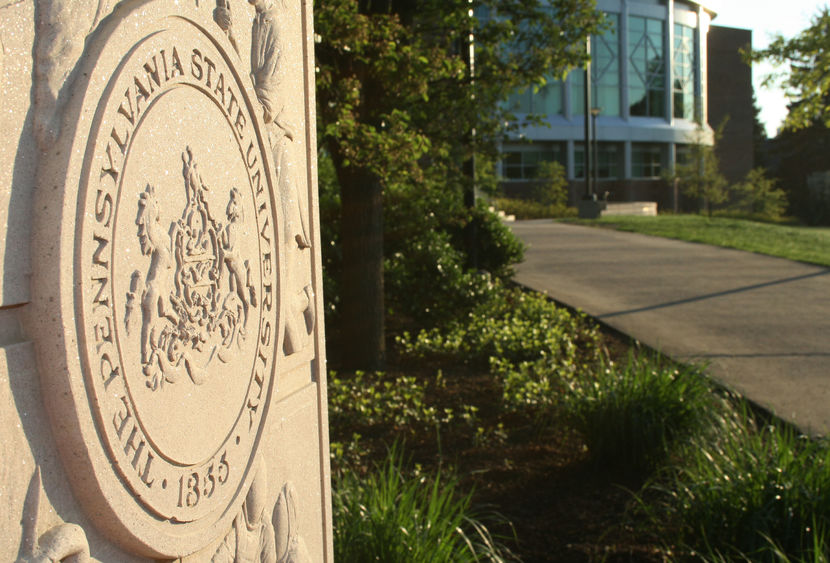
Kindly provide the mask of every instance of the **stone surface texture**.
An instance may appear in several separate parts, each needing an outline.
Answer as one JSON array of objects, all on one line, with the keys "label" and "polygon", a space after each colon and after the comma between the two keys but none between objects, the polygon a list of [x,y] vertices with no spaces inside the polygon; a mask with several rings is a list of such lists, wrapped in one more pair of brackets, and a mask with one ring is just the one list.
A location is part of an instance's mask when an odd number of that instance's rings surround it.
[{"label": "stone surface texture", "polygon": [[260,561],[301,563],[332,560],[327,412],[320,260],[317,205],[312,0],[0,0],[0,78],[3,82],[0,205],[0,433],[0,561]]}]

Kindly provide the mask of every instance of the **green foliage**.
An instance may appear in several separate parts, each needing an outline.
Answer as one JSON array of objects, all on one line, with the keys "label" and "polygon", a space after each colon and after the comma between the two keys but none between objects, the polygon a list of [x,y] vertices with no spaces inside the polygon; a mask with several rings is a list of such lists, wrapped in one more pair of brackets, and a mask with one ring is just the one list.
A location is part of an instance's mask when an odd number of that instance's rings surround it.
[{"label": "green foliage", "polygon": [[518,289],[505,290],[479,305],[464,318],[445,327],[421,331],[414,339],[408,332],[398,339],[404,353],[419,357],[429,356],[440,357],[454,356],[482,366],[488,365],[491,357],[515,363],[542,359],[568,377],[573,375],[581,365],[594,359],[598,351],[598,333],[585,317],[575,315],[551,302],[542,295],[524,292]]},{"label": "green foliage", "polygon": [[401,449],[393,447],[382,464],[365,476],[349,472],[337,476],[333,488],[334,540],[335,559],[339,561],[358,562],[381,561],[385,563],[489,561],[495,563],[514,559],[511,553],[497,542],[471,506],[471,495],[458,492],[458,481],[454,476],[440,473],[405,475]]},{"label": "green foliage", "polygon": [[568,198],[568,184],[565,167],[557,161],[543,161],[539,164],[537,176],[538,180],[533,184],[532,196],[534,200],[546,206],[551,206],[557,208],[563,208],[567,206]]},{"label": "green foliage", "polygon": [[711,216],[715,205],[726,201],[728,182],[720,171],[720,164],[716,152],[716,146],[721,138],[727,120],[724,120],[714,132],[713,138],[709,141],[707,133],[702,126],[698,127],[690,137],[688,142],[689,152],[686,162],[677,164],[673,174],[666,178],[669,182],[678,181],[680,188],[685,195],[691,198],[698,199],[701,203],[700,211],[705,211]]},{"label": "green foliage", "polygon": [[593,375],[588,374],[574,382],[566,399],[566,409],[572,425],[583,435],[592,459],[598,465],[617,468],[635,473],[654,468],[665,460],[675,444],[699,431],[709,420],[712,409],[709,385],[700,372],[690,368],[681,368],[657,357],[631,355],[623,366],[606,361]]},{"label": "green foliage", "polygon": [[737,198],[736,204],[737,208],[753,216],[769,220],[777,220],[781,218],[786,210],[787,204],[787,198],[785,192],[777,186],[777,180],[768,178],[764,168],[754,168],[747,175],[744,181],[732,188]]},{"label": "green foliage", "polygon": [[544,205],[535,201],[522,199],[504,198],[496,198],[491,201],[498,209],[509,215],[514,215],[518,220],[549,218],[573,218],[577,216],[577,212],[576,208],[550,205]]},{"label": "green foliage", "polygon": [[499,282],[491,277],[489,273],[472,271],[465,267],[466,256],[452,245],[450,233],[427,229],[414,238],[401,241],[400,245],[386,261],[385,270],[387,305],[392,314],[404,314],[423,326],[447,322],[473,307],[482,300],[486,300]]},{"label": "green foliage", "polygon": [[[827,79],[826,70],[830,64],[830,10],[824,5],[812,19],[809,27],[793,38],[787,39],[780,35],[776,36],[766,49],[757,50],[744,54],[753,62],[768,60],[775,65],[788,67],[789,71],[781,81],[787,95],[790,100],[789,112],[785,120],[785,128],[800,129],[819,123],[830,126],[830,111],[828,111],[828,101],[830,97],[830,83]],[[764,79],[764,86],[769,86],[778,81],[779,76],[771,75]]]},{"label": "green foliage", "polygon": [[498,159],[484,155],[476,155],[475,163],[476,179],[476,189],[479,193],[484,194],[488,199],[496,196],[500,193],[502,177],[496,172],[496,163]]},{"label": "green foliage", "polygon": [[680,539],[702,553],[743,554],[753,561],[779,561],[791,559],[812,560],[830,550],[830,494],[830,449],[825,441],[813,441],[777,424],[771,424],[758,428],[745,407],[739,415],[725,415],[716,433],[702,435],[690,443],[679,456],[677,465],[671,468],[655,488],[663,493],[664,511],[655,513],[657,519],[669,518],[680,526]]},{"label": "green foliage", "polygon": [[[394,314],[403,314],[423,326],[433,326],[465,314],[479,302],[483,300],[512,273],[512,265],[523,258],[523,244],[492,212],[481,206],[471,209],[464,208],[458,190],[446,190],[444,184],[425,182],[414,188],[401,188],[386,195],[389,203],[385,241],[385,286],[388,310]],[[470,228],[475,228],[475,250],[479,264],[473,269],[466,238]]]},{"label": "green foliage", "polygon": [[540,429],[545,428],[553,419],[553,409],[561,403],[574,374],[572,369],[563,369],[559,366],[553,365],[547,357],[543,357],[529,361],[514,362],[492,356],[490,363],[490,372],[501,380],[503,388],[502,404],[506,411],[528,414],[534,418]]},{"label": "green foliage", "polygon": [[325,318],[327,327],[336,326],[336,316],[339,311],[340,299],[339,277],[342,269],[342,253],[340,243],[340,195],[334,167],[329,154],[322,149],[318,154],[318,184],[321,239],[321,252],[323,264],[323,276],[325,303]]},{"label": "green foliage", "polygon": [[596,327],[583,316],[573,314],[549,301],[544,296],[515,289],[500,291],[473,309],[466,318],[451,323],[445,327],[423,330],[414,337],[407,333],[397,339],[403,354],[410,356],[460,360],[483,367],[488,366],[491,373],[501,381],[503,392],[502,402],[505,409],[533,416],[540,424],[550,420],[550,409],[558,403],[567,386],[576,376],[590,370],[600,356],[599,337]]},{"label": "green foliage", "polygon": [[401,375],[392,376],[382,373],[367,373],[360,371],[340,377],[332,371],[328,380],[329,414],[331,425],[341,431],[346,428],[359,430],[373,426],[382,425],[390,427],[397,431],[413,432],[434,426],[446,421],[445,413],[439,413],[435,406],[428,405],[425,400],[425,386],[413,376]]},{"label": "green foliage", "polygon": [[[352,0],[315,1],[315,28],[322,40],[316,45],[317,77],[321,138],[338,157],[339,166],[368,168],[388,185],[399,182],[401,174],[417,173],[420,157],[428,153],[434,166],[436,160],[461,162],[470,148],[460,141],[475,127],[481,152],[493,154],[497,135],[505,123],[498,104],[515,88],[543,81],[552,68],[564,73],[568,68],[582,64],[586,54],[570,47],[589,33],[598,32],[602,17],[590,0],[555,0],[549,3],[538,0],[488,0],[478,3],[477,17],[470,17],[468,2],[438,0],[363,2]],[[475,76],[470,78],[462,48],[471,30],[476,37]],[[498,18],[486,16],[491,12],[500,14]],[[534,49],[516,48],[532,44]]]},{"label": "green foliage", "polygon": [[[463,165],[477,154],[494,157],[508,117],[499,104],[516,87],[542,81],[551,68],[562,72],[583,62],[587,53],[571,47],[583,37],[598,31],[602,18],[592,0],[487,0],[477,3],[475,16],[468,1],[442,0],[396,1],[314,0],[315,30],[321,40],[315,45],[318,139],[332,159],[341,194],[343,227],[340,240],[349,267],[339,281],[345,294],[351,297],[343,302],[344,317],[363,326],[362,340],[343,347],[343,360],[351,365],[375,366],[383,364],[384,297],[383,288],[383,214],[390,204],[381,196],[393,190],[405,189],[442,178],[445,190],[462,193],[472,185]],[[465,62],[465,47],[472,32],[476,38],[475,66]],[[341,326],[341,337],[349,342],[348,326]]]},{"label": "green foliage", "polygon": [[[513,272],[512,266],[522,261],[524,254],[524,245],[500,219],[496,214],[488,210],[484,205],[480,204],[470,211],[465,223],[460,229],[456,229],[454,233],[455,246],[459,248],[463,247],[463,238],[465,230],[471,226],[474,230],[475,236],[475,253],[477,257],[476,269],[485,271],[502,280],[506,280],[512,276]],[[470,257],[467,255],[467,266],[472,266]]]}]

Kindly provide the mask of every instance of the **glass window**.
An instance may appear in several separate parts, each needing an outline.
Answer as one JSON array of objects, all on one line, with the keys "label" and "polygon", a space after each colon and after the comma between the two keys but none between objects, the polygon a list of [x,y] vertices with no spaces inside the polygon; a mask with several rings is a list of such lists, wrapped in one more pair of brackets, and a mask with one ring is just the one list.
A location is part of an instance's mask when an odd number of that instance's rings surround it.
[{"label": "glass window", "polygon": [[[623,147],[617,143],[607,143],[599,142],[597,148],[597,174],[600,179],[614,179],[621,178],[623,174],[622,169],[622,161]],[[574,148],[574,178],[579,179],[584,178],[584,168],[585,164],[584,143],[575,143]]]},{"label": "glass window", "polygon": [[665,146],[658,144],[632,143],[632,177],[637,178],[650,178],[659,177],[661,174],[665,157]]},{"label": "glass window", "polygon": [[505,179],[510,180],[530,180],[538,178],[540,163],[553,161],[564,162],[564,150],[561,143],[535,143],[531,144],[510,146],[504,147],[502,159],[502,172]]},{"label": "glass window", "polygon": [[[591,39],[591,55],[592,105],[602,109],[602,115],[620,116],[620,53],[618,27],[619,18],[617,14],[609,13],[605,15],[612,25],[610,29],[603,35],[599,36],[594,35]],[[571,86],[572,114],[577,115],[584,115],[584,70],[576,69],[570,74]]]},{"label": "glass window", "polygon": [[695,87],[694,80],[697,63],[697,50],[695,46],[695,35],[692,27],[679,24],[675,24],[674,29],[673,92],[674,117],[692,121],[696,119],[695,104]]},{"label": "glass window", "polygon": [[692,148],[688,145],[676,145],[675,150],[675,164],[678,166],[682,166],[687,164],[691,161],[692,155]]},{"label": "glass window", "polygon": [[563,113],[563,105],[562,82],[551,78],[547,84],[537,87],[527,87],[517,91],[509,96],[507,102],[507,109],[515,113],[528,113],[550,115],[557,115]]},{"label": "glass window", "polygon": [[628,67],[630,114],[634,116],[646,116],[665,117],[665,70],[664,47],[664,21],[636,16],[629,16],[629,63]]}]

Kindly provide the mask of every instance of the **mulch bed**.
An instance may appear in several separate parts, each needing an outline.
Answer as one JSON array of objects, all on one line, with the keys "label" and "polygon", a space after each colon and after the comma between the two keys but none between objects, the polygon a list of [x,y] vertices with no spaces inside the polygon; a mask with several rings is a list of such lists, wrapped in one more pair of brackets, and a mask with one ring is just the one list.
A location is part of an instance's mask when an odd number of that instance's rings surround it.
[{"label": "mulch bed", "polygon": [[[483,513],[495,512],[507,519],[513,527],[502,524],[491,525],[491,530],[508,537],[504,542],[525,563],[557,561],[660,562],[674,560],[661,545],[659,536],[649,529],[645,519],[630,510],[634,503],[631,491],[637,491],[643,484],[644,476],[626,474],[624,469],[595,467],[588,458],[586,448],[579,435],[563,423],[549,424],[550,430],[539,431],[529,418],[506,414],[499,409],[501,388],[484,369],[464,365],[434,365],[389,357],[388,374],[403,373],[433,381],[439,367],[443,375],[441,387],[428,386],[428,400],[441,408],[467,404],[478,406],[476,425],[493,430],[501,421],[507,434],[504,439],[492,438],[476,445],[472,430],[455,423],[451,432],[406,437],[406,453],[426,468],[453,466],[465,490],[474,489],[474,503]],[[620,360],[632,344],[619,334],[605,330],[604,344],[612,356]],[[377,442],[368,447],[379,454],[387,447],[390,433],[364,437]]]}]

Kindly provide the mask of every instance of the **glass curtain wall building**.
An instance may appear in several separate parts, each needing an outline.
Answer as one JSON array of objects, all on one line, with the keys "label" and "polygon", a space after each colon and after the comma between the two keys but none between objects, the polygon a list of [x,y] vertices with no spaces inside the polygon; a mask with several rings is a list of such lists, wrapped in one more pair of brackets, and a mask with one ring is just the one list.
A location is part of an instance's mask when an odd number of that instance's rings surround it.
[{"label": "glass curtain wall building", "polygon": [[[599,196],[608,191],[612,200],[627,201],[646,199],[666,203],[669,196],[661,177],[673,167],[685,144],[702,139],[711,143],[712,128],[705,124],[701,133],[699,123],[708,124],[707,91],[707,37],[714,14],[706,2],[683,0],[598,0],[597,5],[606,15],[611,26],[603,35],[591,38],[592,108],[596,114],[596,155]],[[541,161],[555,159],[565,165],[572,188],[572,200],[581,196],[585,172],[584,131],[584,70],[575,68],[564,81],[551,81],[542,87],[517,92],[506,102],[520,121],[528,114],[545,114],[545,125],[524,126],[514,140],[503,144],[502,174],[506,193],[521,193]]]}]

